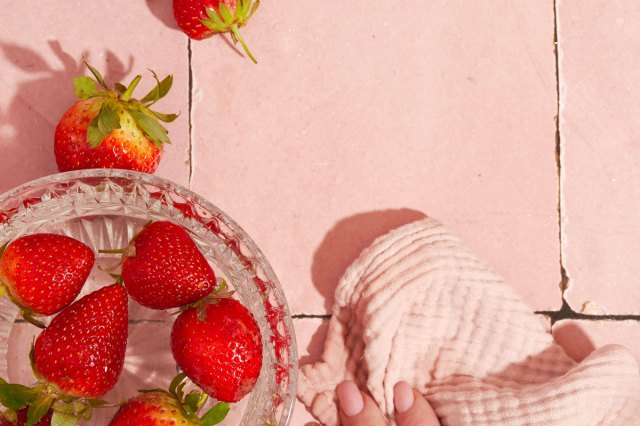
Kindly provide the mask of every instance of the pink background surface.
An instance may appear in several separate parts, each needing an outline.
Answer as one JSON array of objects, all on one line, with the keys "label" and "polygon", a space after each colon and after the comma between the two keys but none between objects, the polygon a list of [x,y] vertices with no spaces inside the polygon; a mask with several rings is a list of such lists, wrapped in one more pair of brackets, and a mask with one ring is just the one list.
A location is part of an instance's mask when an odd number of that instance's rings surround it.
[{"label": "pink background surface", "polygon": [[[534,311],[557,311],[562,305],[562,266],[571,284],[565,296],[573,311],[596,315],[558,322],[552,330],[578,357],[602,343],[639,341],[640,203],[640,83],[640,6],[633,0],[582,2],[562,1],[408,1],[402,4],[357,2],[345,5],[286,0],[265,2],[242,33],[260,64],[254,65],[221,37],[190,43],[174,26],[169,0],[114,1],[89,5],[79,0],[7,2],[0,17],[0,157],[2,161],[0,192],[56,171],[52,149],[53,130],[60,116],[74,101],[71,77],[84,73],[80,61],[85,52],[110,82],[131,80],[136,73],[145,73],[140,94],[153,84],[147,69],[176,78],[172,93],[157,106],[164,111],[181,111],[181,117],[169,126],[172,140],[157,174],[192,188],[231,215],[259,243],[285,288],[298,332],[299,349],[304,360],[318,359],[327,320],[299,316],[328,314],[337,280],[364,247],[384,232],[425,215],[436,217],[462,238],[476,253],[517,288]],[[299,404],[293,426],[312,420]],[[640,359],[640,346],[631,346]],[[577,317],[565,309],[562,316]],[[553,39],[557,31],[557,57]]]}]

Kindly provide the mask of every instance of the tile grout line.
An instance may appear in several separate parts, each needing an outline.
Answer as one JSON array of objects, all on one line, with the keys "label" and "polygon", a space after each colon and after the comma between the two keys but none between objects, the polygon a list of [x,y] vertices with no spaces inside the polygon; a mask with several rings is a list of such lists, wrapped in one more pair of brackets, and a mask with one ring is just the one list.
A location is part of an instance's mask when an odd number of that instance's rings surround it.
[{"label": "tile grout line", "polygon": [[562,187],[563,179],[562,156],[562,142],[560,125],[561,115],[561,91],[558,30],[558,0],[553,0],[554,14],[554,47],[556,90],[555,145],[555,152],[558,181],[558,202],[557,206],[558,216],[559,259],[560,273],[561,276],[560,287],[562,294],[562,299],[564,302],[564,294],[567,289],[569,284],[569,280],[564,263],[564,239],[563,218],[564,208]]},{"label": "tile grout line", "polygon": [[193,124],[192,120],[193,100],[193,83],[192,60],[192,56],[191,39],[189,38],[187,43],[188,59],[188,122],[189,138],[188,136],[189,144],[188,150],[189,164],[188,189],[192,189],[193,167],[194,160],[193,155]]},{"label": "tile grout line", "polygon": [[562,293],[561,300],[561,308],[557,310],[544,310],[534,311],[535,314],[546,316],[550,321],[552,326],[557,322],[565,319],[599,321],[624,321],[633,320],[640,321],[640,315],[628,314],[604,314],[598,315],[586,314],[574,311],[565,298],[565,293],[570,284],[570,279],[565,267],[564,244],[565,240],[564,235],[564,227],[563,214],[565,210],[562,186],[564,178],[564,171],[562,165],[562,159],[563,147],[561,133],[561,104],[562,98],[560,64],[559,35],[559,0],[553,0],[554,37],[554,46],[555,68],[556,85],[555,150],[558,179],[558,203],[557,207],[559,230],[558,236],[560,245],[559,250],[559,262],[561,278],[560,287]]},{"label": "tile grout line", "polygon": [[296,314],[292,315],[293,320],[294,319],[319,319],[326,320],[331,318],[333,316],[330,314],[306,314],[302,313],[304,314]]}]

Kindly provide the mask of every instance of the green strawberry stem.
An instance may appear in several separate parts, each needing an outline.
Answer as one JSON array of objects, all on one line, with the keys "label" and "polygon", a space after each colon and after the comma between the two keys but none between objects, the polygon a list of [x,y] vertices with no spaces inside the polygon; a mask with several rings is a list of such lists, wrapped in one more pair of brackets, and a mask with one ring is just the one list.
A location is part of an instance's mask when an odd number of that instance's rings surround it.
[{"label": "green strawberry stem", "polygon": [[0,281],[0,298],[6,295],[11,301],[13,303],[20,308],[20,313],[23,318],[30,323],[40,328],[44,329],[45,327],[44,323],[37,319],[35,315],[31,310],[21,307],[12,296],[8,289],[6,285]]},{"label": "green strawberry stem", "polygon": [[22,317],[28,322],[37,327],[42,329],[46,328],[45,324],[41,321],[37,319],[32,311],[24,308],[21,308],[20,312],[21,312]]},{"label": "green strawberry stem", "polygon": [[127,249],[101,249],[100,248],[99,253],[104,254],[124,254],[126,250]]},{"label": "green strawberry stem", "polygon": [[236,38],[241,44],[243,48],[246,53],[255,64],[257,64],[257,61],[250,51],[239,31],[238,25],[235,23],[231,25],[230,29],[234,37],[234,41]]}]

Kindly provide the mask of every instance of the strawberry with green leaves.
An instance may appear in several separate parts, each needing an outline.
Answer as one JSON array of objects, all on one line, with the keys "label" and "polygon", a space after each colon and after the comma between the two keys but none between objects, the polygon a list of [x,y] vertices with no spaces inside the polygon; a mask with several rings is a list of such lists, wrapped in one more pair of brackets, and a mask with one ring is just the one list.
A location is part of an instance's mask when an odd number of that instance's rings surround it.
[{"label": "strawberry with green leaves", "polygon": [[100,289],[83,297],[58,314],[36,339],[31,354],[32,367],[38,381],[36,385],[28,387],[17,384],[0,383],[0,403],[11,410],[17,411],[28,406],[27,415],[34,423],[53,409],[52,422],[53,426],[72,424],[80,418],[90,419],[92,408],[107,404],[98,399],[112,389],[122,372],[128,332],[128,299],[125,289],[117,283]]},{"label": "strawberry with green leaves", "polygon": [[206,303],[184,310],[176,319],[172,328],[171,341],[172,353],[176,362],[186,376],[209,395],[222,402],[237,402],[252,391],[258,379],[262,363],[262,344],[260,330],[251,313],[236,299],[224,298],[212,303]]},{"label": "strawberry with green leaves", "polygon": [[252,0],[173,0],[173,8],[174,16],[178,25],[187,36],[196,40],[201,40],[218,33],[230,33],[234,43],[240,42],[244,50],[254,63],[257,63],[240,34],[239,29],[245,25],[259,6],[259,0],[252,2]]},{"label": "strawberry with green leaves", "polygon": [[162,426],[171,425],[194,426],[211,426],[219,423],[224,419],[230,408],[227,403],[218,403],[206,412],[202,417],[198,417],[198,412],[208,397],[196,388],[187,393],[184,392],[185,382],[185,375],[181,373],[172,381],[169,391],[159,389],[155,390],[145,391],[124,403],[108,425],[111,426]]},{"label": "strawberry with green leaves", "polygon": [[42,326],[33,316],[39,315],[47,316],[57,313],[70,304],[78,295],[90,274],[95,258],[93,251],[83,243],[67,236],[42,233],[19,237],[0,251],[0,293],[7,293],[11,300],[20,307],[23,317],[37,325]]},{"label": "strawberry with green leaves", "polygon": [[[186,230],[182,226],[166,221],[158,221],[147,224],[131,241],[128,248],[124,250],[122,261],[122,279],[131,297],[143,306],[153,309],[169,309],[188,305],[204,298],[212,292],[216,285],[215,273]],[[118,252],[121,250],[113,250],[110,252]]]},{"label": "strawberry with green leaves", "polygon": [[118,82],[114,89],[110,89],[99,72],[85,61],[95,80],[87,76],[75,77],[74,82],[76,95],[79,99],[62,117],[55,130],[54,143],[54,152],[59,171],[66,171],[93,168],[114,168],[134,170],[153,174],[159,164],[163,150],[163,144],[170,143],[167,130],[160,122],[172,122],[178,115],[161,113],[150,108],[168,93],[172,85],[173,79],[171,75],[161,80],[152,72],[157,84],[149,93],[140,100],[131,97],[141,78],[140,74],[136,76],[127,88]]}]

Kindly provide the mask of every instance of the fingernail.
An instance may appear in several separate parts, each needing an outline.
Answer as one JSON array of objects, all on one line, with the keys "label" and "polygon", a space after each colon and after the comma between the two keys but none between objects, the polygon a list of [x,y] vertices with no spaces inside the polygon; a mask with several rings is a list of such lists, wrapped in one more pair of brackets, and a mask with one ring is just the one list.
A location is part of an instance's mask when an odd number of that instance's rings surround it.
[{"label": "fingernail", "polygon": [[413,388],[406,382],[402,381],[397,383],[394,387],[394,403],[397,413],[403,413],[409,410],[413,406],[414,402],[414,393]]},{"label": "fingernail", "polygon": [[337,386],[337,391],[338,399],[342,410],[346,416],[351,417],[360,414],[364,407],[364,402],[359,389],[352,381],[346,381]]}]

